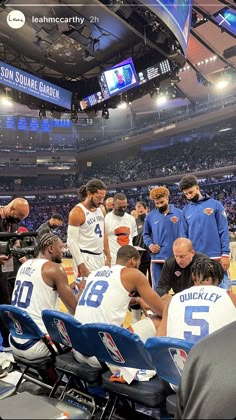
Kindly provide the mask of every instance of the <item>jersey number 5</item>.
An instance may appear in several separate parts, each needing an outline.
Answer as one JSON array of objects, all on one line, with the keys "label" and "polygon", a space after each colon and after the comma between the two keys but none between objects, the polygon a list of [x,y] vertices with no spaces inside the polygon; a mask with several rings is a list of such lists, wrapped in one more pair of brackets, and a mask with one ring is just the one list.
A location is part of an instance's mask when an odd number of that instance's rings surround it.
[{"label": "jersey number 5", "polygon": [[[202,313],[206,313],[209,312],[209,306],[186,306],[185,310],[184,323],[190,326],[198,327],[199,330],[199,334],[194,334],[190,331],[184,331],[184,339],[196,342],[208,335],[209,335],[209,324],[204,318],[204,314]],[[197,313],[201,313],[197,319],[196,317],[195,319]],[[195,313],[195,317],[194,316]]]}]

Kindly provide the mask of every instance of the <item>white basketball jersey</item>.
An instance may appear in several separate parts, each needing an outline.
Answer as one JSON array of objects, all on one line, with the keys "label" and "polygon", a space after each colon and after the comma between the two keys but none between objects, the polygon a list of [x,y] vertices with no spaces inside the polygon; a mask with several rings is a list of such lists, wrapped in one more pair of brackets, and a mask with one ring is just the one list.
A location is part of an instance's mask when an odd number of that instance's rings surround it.
[{"label": "white basketball jersey", "polygon": [[16,277],[15,286],[13,291],[11,304],[27,311],[32,318],[43,332],[47,332],[43,322],[41,314],[42,310],[47,309],[58,310],[58,293],[45,283],[41,275],[42,266],[49,260],[45,259],[31,259],[24,262],[19,269]]},{"label": "white basketball jersey", "polygon": [[87,210],[81,202],[77,205],[81,208],[84,213],[85,217],[85,222],[79,228],[78,235],[79,233],[78,240],[80,250],[87,250],[92,253],[99,254],[103,253],[104,243],[104,216],[101,208],[97,208],[94,212]]},{"label": "white basketball jersey", "polygon": [[167,332],[167,336],[184,339],[196,342],[208,335],[228,324],[236,320],[236,309],[226,290],[215,286],[206,285],[208,286],[194,286],[174,295],[171,301],[168,309]]},{"label": "white basketball jersey", "polygon": [[93,272],[88,277],[85,289],[79,299],[75,314],[75,318],[83,324],[88,323],[107,323],[121,326],[125,318],[130,300],[129,292],[124,287],[121,282],[120,273],[124,266],[119,265],[115,265],[110,268],[110,267],[105,266],[100,269]]},{"label": "white basketball jersey", "polygon": [[109,247],[112,258],[112,264],[116,264],[116,258],[117,252],[121,246],[128,245],[132,245],[133,237],[138,235],[136,222],[133,216],[127,213],[126,213],[121,217],[115,215],[112,211],[106,215],[105,220],[105,226],[106,232],[108,236]]}]

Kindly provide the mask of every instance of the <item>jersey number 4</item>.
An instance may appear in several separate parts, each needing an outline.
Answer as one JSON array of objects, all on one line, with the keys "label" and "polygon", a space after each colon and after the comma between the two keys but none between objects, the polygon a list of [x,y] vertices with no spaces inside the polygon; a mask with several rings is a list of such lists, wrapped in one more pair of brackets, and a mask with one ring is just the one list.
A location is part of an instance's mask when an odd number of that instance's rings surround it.
[{"label": "jersey number 4", "polygon": [[98,235],[99,238],[102,238],[102,231],[99,224],[97,224],[94,231],[96,235]]}]

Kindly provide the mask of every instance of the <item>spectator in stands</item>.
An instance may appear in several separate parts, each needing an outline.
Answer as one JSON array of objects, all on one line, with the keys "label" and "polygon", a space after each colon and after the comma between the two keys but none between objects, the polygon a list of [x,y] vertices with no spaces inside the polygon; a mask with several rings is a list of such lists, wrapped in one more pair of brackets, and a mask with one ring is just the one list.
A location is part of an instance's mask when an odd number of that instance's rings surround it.
[{"label": "spectator in stands", "polygon": [[185,235],[183,229],[183,218],[182,211],[171,204],[169,204],[169,198],[170,194],[168,189],[164,186],[153,188],[150,192],[150,199],[154,201],[156,209],[148,213],[148,214],[145,220],[143,237],[145,245],[148,247],[151,252],[152,285],[155,290],[157,288],[160,275],[164,263],[166,259],[173,255],[173,249],[172,249],[174,240]]},{"label": "spectator in stands", "polygon": [[41,224],[37,230],[38,234],[38,238],[46,233],[51,233],[55,231],[58,228],[63,225],[64,221],[62,215],[58,213],[54,213],[50,218],[49,220]]},{"label": "spectator in stands", "polygon": [[105,228],[108,239],[108,242],[111,255],[111,264],[116,264],[116,259],[117,253],[120,247],[124,245],[132,245],[133,239],[137,234],[136,222],[133,216],[132,216],[126,212],[127,206],[127,197],[122,193],[117,193],[114,197],[114,207],[112,211],[105,216]]},{"label": "spectator in stands", "polygon": [[[232,322],[202,340],[193,347],[189,354],[185,363],[180,385],[177,394],[177,402],[176,419],[235,419],[235,388],[236,366],[234,362],[236,343],[236,338],[235,334],[236,326],[236,322]],[[224,357],[227,345],[227,357]]]},{"label": "spectator in stands", "polygon": [[191,272],[192,266],[195,261],[204,256],[204,254],[194,251],[192,243],[188,238],[179,238],[174,241],[173,246],[173,256],[169,257],[165,262],[161,273],[156,291],[160,296],[164,296],[172,289],[173,293],[177,293],[190,287],[193,286],[193,282]]},{"label": "spectator in stands", "polygon": [[225,272],[229,269],[230,261],[229,235],[227,217],[223,206],[220,201],[210,198],[207,194],[201,193],[196,176],[186,175],[181,180],[179,184],[180,189],[190,203],[184,207],[183,211],[184,221],[185,236],[191,240],[196,251],[201,252],[212,258],[220,260],[222,266]]},{"label": "spectator in stands", "polygon": [[219,261],[211,259],[207,257],[197,258],[192,267],[191,271],[194,284],[191,288],[186,289],[173,296],[166,304],[164,309],[161,323],[158,329],[158,335],[185,339],[196,343],[207,335],[228,324],[236,320],[236,297],[232,292],[228,292],[222,288],[218,287],[224,276],[224,271]]}]

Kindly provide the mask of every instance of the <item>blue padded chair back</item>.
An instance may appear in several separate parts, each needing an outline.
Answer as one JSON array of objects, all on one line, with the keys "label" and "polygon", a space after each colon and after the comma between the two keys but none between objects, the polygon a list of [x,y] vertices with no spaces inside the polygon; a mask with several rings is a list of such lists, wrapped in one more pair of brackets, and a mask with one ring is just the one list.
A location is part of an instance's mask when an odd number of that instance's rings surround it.
[{"label": "blue padded chair back", "polygon": [[43,338],[45,334],[44,334],[26,311],[20,308],[9,305],[4,304],[0,306],[0,315],[6,324],[9,330],[11,335],[14,337],[31,340],[37,341]]},{"label": "blue padded chair back", "polygon": [[90,356],[96,356],[100,361],[116,365],[143,369],[154,369],[152,361],[149,353],[145,348],[144,344],[137,334],[131,332],[124,328],[113,325],[102,323],[98,323],[96,324],[86,324],[82,326],[83,341],[81,343],[80,352]]},{"label": "blue padded chair back", "polygon": [[138,336],[123,328],[112,325],[99,323],[97,324],[81,324],[71,315],[56,311],[48,310],[42,311],[42,318],[49,334],[53,341],[72,347],[81,353],[88,356],[96,356],[101,362],[105,362],[121,366],[125,366],[143,369],[154,369],[150,354],[145,349],[144,344]]},{"label": "blue padded chair back", "polygon": [[157,373],[160,378],[174,385],[179,386],[180,381],[182,374],[183,368],[188,354],[194,344],[194,343],[183,339],[179,339],[168,337],[154,337],[148,339],[145,344],[145,347],[150,354]]},{"label": "blue padded chair back", "polygon": [[80,332],[81,325],[72,315],[53,310],[42,310],[42,318],[49,335],[53,342],[72,347],[79,351],[78,347],[81,333]]}]

